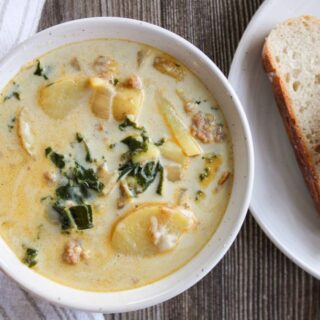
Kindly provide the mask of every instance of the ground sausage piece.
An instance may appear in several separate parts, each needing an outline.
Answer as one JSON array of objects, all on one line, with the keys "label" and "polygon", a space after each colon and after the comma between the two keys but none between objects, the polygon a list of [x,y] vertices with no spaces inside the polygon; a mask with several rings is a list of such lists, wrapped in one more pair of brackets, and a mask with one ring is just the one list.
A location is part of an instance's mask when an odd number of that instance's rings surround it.
[{"label": "ground sausage piece", "polygon": [[133,75],[129,77],[125,83],[125,86],[129,88],[136,89],[142,89],[142,82],[140,78],[136,75]]},{"label": "ground sausage piece", "polygon": [[195,108],[196,107],[194,102],[190,101],[186,101],[183,106],[184,106],[184,109],[187,114],[190,114],[194,112]]},{"label": "ground sausage piece", "polygon": [[93,63],[93,67],[94,69],[98,74],[100,76],[104,78],[106,78],[110,76],[110,74],[114,73],[116,71],[117,67],[117,66],[116,62],[112,59],[108,57],[104,56],[98,56]]},{"label": "ground sausage piece", "polygon": [[88,257],[88,252],[85,252],[81,245],[80,241],[78,240],[69,240],[65,246],[65,250],[62,257],[64,262],[65,262],[71,265],[75,265],[79,263],[82,259],[87,259]]},{"label": "ground sausage piece", "polygon": [[200,112],[195,113],[192,118],[191,133],[194,137],[200,140],[201,142],[206,143],[210,143],[214,141],[215,139],[215,125],[214,118],[213,114]]},{"label": "ground sausage piece", "polygon": [[194,137],[198,139],[204,143],[210,143],[214,142],[219,143],[223,140],[225,136],[223,126],[222,124],[216,124],[214,120],[213,114],[200,112],[195,113],[192,118],[191,133]]}]

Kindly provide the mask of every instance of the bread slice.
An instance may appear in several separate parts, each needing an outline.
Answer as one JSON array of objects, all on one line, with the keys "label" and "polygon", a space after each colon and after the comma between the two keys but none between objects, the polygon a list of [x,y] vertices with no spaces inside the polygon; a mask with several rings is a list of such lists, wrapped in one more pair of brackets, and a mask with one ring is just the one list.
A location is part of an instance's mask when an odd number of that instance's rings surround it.
[{"label": "bread slice", "polygon": [[266,39],[263,50],[263,61],[264,67],[271,81],[278,106],[291,143],[293,147],[300,167],[307,185],[319,212],[320,212],[320,19],[309,16],[305,16],[287,20],[274,28]]}]

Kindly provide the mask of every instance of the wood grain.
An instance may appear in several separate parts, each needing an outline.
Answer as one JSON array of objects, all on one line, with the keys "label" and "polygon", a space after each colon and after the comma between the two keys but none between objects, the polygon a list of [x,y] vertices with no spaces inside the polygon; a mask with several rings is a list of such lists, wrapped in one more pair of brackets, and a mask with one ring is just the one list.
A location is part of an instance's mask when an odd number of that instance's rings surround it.
[{"label": "wood grain", "polygon": [[[313,278],[296,266],[279,251],[264,234],[251,215],[248,215],[240,233],[232,247],[220,263],[201,281],[186,292],[171,300],[157,306],[140,311],[123,314],[105,315],[105,319],[147,320],[154,319],[195,319],[199,320],[214,319],[246,320],[255,319],[277,320],[290,319],[303,319],[320,320],[320,281]],[[92,16],[118,16],[134,18],[154,23],[177,33],[193,43],[202,50],[227,74],[235,51],[241,36],[252,16],[263,0],[123,0],[47,0],[40,24],[40,30],[65,21]]]}]

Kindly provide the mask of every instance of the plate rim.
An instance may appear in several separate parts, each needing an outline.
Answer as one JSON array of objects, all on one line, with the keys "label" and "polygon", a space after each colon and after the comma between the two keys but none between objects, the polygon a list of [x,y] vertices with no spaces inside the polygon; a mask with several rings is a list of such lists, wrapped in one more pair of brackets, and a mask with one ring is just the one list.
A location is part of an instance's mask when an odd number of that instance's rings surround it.
[{"label": "plate rim", "polygon": [[[249,211],[253,216],[255,220],[263,231],[271,241],[282,253],[299,267],[306,272],[316,278],[320,280],[320,271],[316,272],[313,267],[312,269],[303,259],[299,258],[285,245],[280,241],[273,232],[271,228],[267,227],[263,222],[258,213],[258,210],[252,206],[253,193],[252,193],[250,202]],[[272,4],[276,0],[265,0],[260,6],[252,17],[245,30],[241,37],[231,63],[228,75],[228,79],[233,87],[237,94],[236,86],[231,79],[235,71],[237,61],[240,61],[242,52],[246,50],[250,41],[250,35],[253,29],[256,22],[259,18],[261,14],[268,6]],[[247,113],[245,106],[244,108],[245,113]],[[246,104],[241,102],[243,106]],[[239,97],[240,101],[242,99]],[[247,118],[249,122],[249,118],[247,117]],[[254,178],[256,178],[256,174]]]}]

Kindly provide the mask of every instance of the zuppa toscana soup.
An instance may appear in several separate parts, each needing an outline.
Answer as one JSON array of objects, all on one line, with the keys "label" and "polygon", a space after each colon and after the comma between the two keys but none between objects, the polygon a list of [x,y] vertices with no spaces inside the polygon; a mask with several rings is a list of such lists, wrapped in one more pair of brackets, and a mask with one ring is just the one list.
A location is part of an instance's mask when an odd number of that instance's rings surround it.
[{"label": "zuppa toscana soup", "polygon": [[168,275],[184,265],[203,248],[217,228],[225,212],[232,186],[233,167],[231,139],[222,111],[204,84],[183,65],[163,52],[141,44],[122,40],[105,40],[101,39],[76,43],[54,50],[24,66],[2,92],[0,111],[0,234],[14,252],[28,267],[53,280],[74,288],[96,291],[123,290],[145,285]]}]

